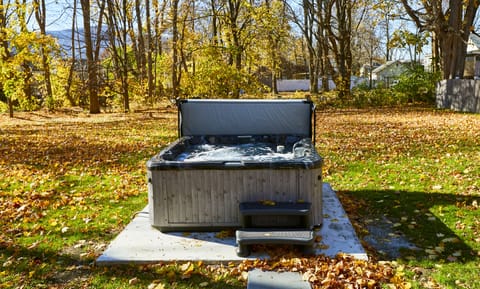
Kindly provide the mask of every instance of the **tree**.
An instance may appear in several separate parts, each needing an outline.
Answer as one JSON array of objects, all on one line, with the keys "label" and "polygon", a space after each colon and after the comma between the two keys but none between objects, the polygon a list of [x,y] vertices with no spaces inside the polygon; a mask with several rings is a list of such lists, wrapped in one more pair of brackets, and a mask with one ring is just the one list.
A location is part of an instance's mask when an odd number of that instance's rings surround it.
[{"label": "tree", "polygon": [[390,47],[397,47],[401,48],[406,49],[409,55],[411,62],[418,62],[418,56],[422,51],[424,46],[428,44],[428,33],[419,34],[421,33],[414,33],[409,30],[399,29],[394,32],[390,41]]},{"label": "tree", "polygon": [[[316,94],[318,93],[318,78],[319,74],[323,75],[327,75],[326,65],[321,65],[328,62],[328,41],[325,35],[325,13],[323,1],[302,0],[302,5],[303,13],[297,13],[290,5],[290,15],[292,20],[298,27],[301,30],[306,48],[307,60],[309,79],[309,89],[311,93]],[[303,17],[298,17],[298,14],[302,14]]]},{"label": "tree", "polygon": [[[0,0],[0,57],[3,65],[9,61],[10,55],[9,45],[7,39],[7,13],[8,7],[9,2],[5,3],[4,4],[4,0]],[[9,109],[9,113],[10,117],[13,117],[13,105],[11,97],[5,95],[3,84],[0,88],[0,97],[5,98]]]},{"label": "tree", "polygon": [[[49,109],[53,108],[53,94],[50,73],[49,58],[48,54],[47,49],[43,43],[40,47],[40,51],[42,59],[42,63],[46,90],[47,106]],[[46,9],[45,0],[33,0],[33,2],[35,13],[35,17],[39,26],[41,35],[46,38]]]},{"label": "tree", "polygon": [[[253,28],[254,20],[252,16],[252,12],[255,5],[254,1],[238,0],[225,0],[225,5],[221,5],[222,9],[219,14],[223,30],[223,36],[228,54],[228,64],[232,66],[237,70],[238,74],[241,74],[242,66],[242,58],[248,46],[253,40]],[[236,85],[232,89],[232,97],[239,98],[240,88]]]},{"label": "tree", "polygon": [[352,53],[351,46],[352,24],[352,12],[357,1],[345,0],[331,0],[328,4],[327,11],[334,11],[334,14],[327,14],[326,22],[331,24],[326,26],[329,42],[336,61],[336,74],[334,75],[334,79],[338,92],[339,99],[347,99],[350,95],[350,89],[352,70]]},{"label": "tree", "polygon": [[278,94],[277,83],[277,78],[280,73],[282,47],[285,47],[287,44],[286,40],[289,35],[289,27],[286,15],[286,7],[284,1],[274,0],[265,0],[263,5],[257,8],[253,16],[257,24],[257,26],[259,37],[256,37],[257,41],[257,50],[261,50],[265,51],[267,65],[270,69],[271,73],[271,80],[272,94]]},{"label": "tree", "polygon": [[[392,45],[390,44],[392,35],[392,20],[397,16],[396,11],[398,5],[395,0],[375,0],[372,6],[372,10],[375,14],[375,21],[382,29],[385,41],[384,43],[385,51],[385,60],[388,61],[392,60]],[[371,13],[370,16],[374,16]]]},{"label": "tree", "polygon": [[153,63],[153,59],[152,55],[154,46],[153,47],[152,34],[151,20],[150,11],[150,0],[145,0],[146,22],[146,46],[147,52],[146,50],[147,58],[146,56],[147,65],[146,70],[147,68],[147,96],[150,103],[153,103],[153,98],[155,90],[154,83]]},{"label": "tree", "polygon": [[[308,62],[309,68],[310,90],[313,94],[318,92],[318,74],[322,75],[322,83],[327,90],[328,76],[333,76],[337,89],[339,97],[343,99],[347,98],[350,94],[350,80],[352,72],[352,61],[351,36],[353,32],[352,27],[352,14],[357,2],[348,0],[335,0],[317,1],[302,0],[303,20],[296,16],[296,13],[291,13],[293,20],[299,27],[303,33],[308,51]],[[332,56],[335,61],[335,65],[332,65]]]},{"label": "tree", "polygon": [[319,28],[316,34],[317,44],[318,49],[319,53],[319,70],[321,74],[322,80],[322,91],[330,91],[329,83],[330,77],[333,73],[334,70],[330,60],[330,51],[331,51],[327,33],[327,25],[330,24],[326,22],[327,16],[331,11],[325,10],[326,4],[321,1],[322,0],[317,0],[318,6],[322,8],[316,13],[319,24],[318,23]]},{"label": "tree", "polygon": [[66,83],[64,87],[65,95],[71,106],[76,106],[77,102],[72,93],[72,87],[74,80],[76,57],[75,34],[77,24],[77,5],[78,1],[74,0],[73,3],[72,11],[71,38],[71,53],[70,66],[68,72]]},{"label": "tree", "polygon": [[159,0],[152,0],[152,4],[154,13],[153,22],[153,36],[151,41],[152,57],[152,68],[151,66],[152,74],[152,93],[156,95],[163,93],[163,86],[162,81],[157,81],[157,69],[159,65],[157,65],[162,56],[163,52],[163,48],[162,35],[166,28],[165,21],[166,23],[167,7],[167,1],[161,1],[163,5],[159,5]]},{"label": "tree", "polygon": [[2,0],[0,4],[0,77],[1,91],[0,95],[7,103],[10,116],[13,117],[14,106],[19,105],[23,108],[28,109],[37,108],[41,101],[41,95],[37,93],[38,91],[36,84],[40,80],[34,72],[37,68],[36,64],[41,62],[41,47],[48,47],[52,46],[51,38],[45,36],[28,30],[28,9],[26,1],[5,2]]},{"label": "tree", "polygon": [[[137,64],[139,72],[140,80],[143,81],[146,77],[146,67],[147,63],[146,54],[146,49],[144,33],[144,25],[142,17],[142,13],[141,0],[135,0],[135,13],[136,17],[135,21],[137,24],[137,34],[136,32],[137,49],[135,50]],[[144,1],[149,3],[149,0]],[[127,4],[125,0],[124,5]],[[127,9],[127,7],[124,8]]]},{"label": "tree", "polygon": [[325,29],[322,21],[324,12],[322,1],[314,1],[310,2],[304,0],[304,11],[303,18],[305,27],[304,30],[304,36],[306,40],[308,56],[310,87],[310,92],[315,94],[318,93],[318,74],[325,74],[325,71],[320,71],[320,67],[322,56],[329,52],[327,52],[322,50],[323,46],[318,43],[324,41],[328,42],[327,38],[323,38]]},{"label": "tree", "polygon": [[449,0],[448,2],[440,0],[417,1],[401,0],[406,11],[415,23],[420,31],[431,31],[433,39],[433,59],[442,70],[444,79],[461,78],[463,77],[467,44],[470,34],[473,29],[473,24],[480,2],[479,0]]},{"label": "tree", "polygon": [[180,80],[179,71],[178,67],[179,63],[178,57],[179,51],[178,41],[179,37],[178,21],[179,15],[179,4],[180,0],[172,0],[172,13],[171,11],[172,17],[172,68],[171,72],[172,82],[172,95],[173,99],[179,98],[179,86]]},{"label": "tree", "polygon": [[91,29],[91,25],[90,0],[80,0],[83,17],[84,35],[86,51],[87,63],[88,78],[88,82],[87,86],[89,95],[89,102],[90,100],[89,109],[90,113],[94,114],[96,113],[100,113],[100,107],[98,93],[98,84],[97,65],[94,53],[93,39]]},{"label": "tree", "polygon": [[360,74],[360,67],[364,67],[366,69],[364,72],[363,77],[368,77],[368,87],[371,88],[373,87],[373,71],[375,64],[378,60],[382,59],[380,49],[381,51],[381,45],[379,37],[377,37],[375,29],[375,24],[372,18],[369,18],[362,21],[358,26],[354,35],[354,40],[352,46],[353,53],[357,56],[355,57],[358,67],[358,71]]}]

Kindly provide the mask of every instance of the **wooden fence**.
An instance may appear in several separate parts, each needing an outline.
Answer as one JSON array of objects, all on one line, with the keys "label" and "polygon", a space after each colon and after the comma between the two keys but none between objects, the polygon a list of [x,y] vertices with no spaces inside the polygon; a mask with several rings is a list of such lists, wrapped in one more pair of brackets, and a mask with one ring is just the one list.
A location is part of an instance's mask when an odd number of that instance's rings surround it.
[{"label": "wooden fence", "polygon": [[480,80],[466,79],[452,79],[448,80],[442,80],[437,84],[436,95],[436,103],[438,108],[452,109],[456,111],[476,113],[480,113]]}]

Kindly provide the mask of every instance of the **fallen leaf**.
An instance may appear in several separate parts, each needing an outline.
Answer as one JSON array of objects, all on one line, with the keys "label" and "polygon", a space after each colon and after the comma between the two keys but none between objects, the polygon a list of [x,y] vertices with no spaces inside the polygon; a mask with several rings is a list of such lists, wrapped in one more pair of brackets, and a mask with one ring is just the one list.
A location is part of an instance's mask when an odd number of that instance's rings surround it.
[{"label": "fallen leaf", "polygon": [[441,242],[446,243],[456,243],[460,241],[458,238],[454,237],[449,237],[451,238],[445,238],[441,240]]},{"label": "fallen leaf", "polygon": [[248,272],[244,271],[243,270],[240,274],[239,279],[244,281],[248,280]]},{"label": "fallen leaf", "polygon": [[425,252],[430,255],[435,255],[438,253],[433,249],[425,249]]},{"label": "fallen leaf", "polygon": [[165,285],[162,283],[152,283],[146,288],[149,289],[165,289]]},{"label": "fallen leaf", "polygon": [[180,266],[180,268],[183,272],[185,274],[189,274],[193,272],[195,268],[194,264],[191,262],[187,262]]},{"label": "fallen leaf", "polygon": [[444,252],[445,248],[442,246],[436,246],[434,250],[439,253],[440,253]]},{"label": "fallen leaf", "polygon": [[451,262],[455,262],[459,259],[456,257],[451,255],[450,254],[447,258],[448,261]]},{"label": "fallen leaf", "polygon": [[139,278],[135,277],[133,278],[128,281],[129,285],[133,285],[137,284],[139,280],[137,279]]}]

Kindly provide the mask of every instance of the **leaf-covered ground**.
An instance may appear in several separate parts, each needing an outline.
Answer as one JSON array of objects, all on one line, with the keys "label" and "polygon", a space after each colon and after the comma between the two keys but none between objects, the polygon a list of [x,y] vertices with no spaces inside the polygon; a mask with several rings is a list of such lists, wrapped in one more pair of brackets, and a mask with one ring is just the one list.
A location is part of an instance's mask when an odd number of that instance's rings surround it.
[{"label": "leaf-covered ground", "polygon": [[58,113],[17,113],[14,120],[0,114],[0,281],[0,288],[20,287],[27,288],[245,288],[246,271],[254,267],[276,270],[298,271],[317,288],[407,288],[418,286],[429,288],[478,288],[480,237],[479,195],[480,157],[480,119],[479,115],[463,114],[419,108],[364,110],[325,110],[317,112],[317,148],[325,160],[324,177],[338,192],[361,238],[368,237],[379,223],[389,223],[393,229],[385,239],[386,245],[397,233],[415,244],[416,250],[403,250],[397,261],[367,242],[372,259],[368,263],[343,256],[331,259],[323,257],[307,258],[293,254],[287,250],[274,251],[272,261],[250,261],[239,264],[223,264],[209,265],[198,263],[102,267],[95,266],[94,260],[114,237],[147,202],[145,174],[145,161],[177,136],[176,110],[170,106],[156,111],[140,113],[90,115],[74,111]]},{"label": "leaf-covered ground", "polygon": [[[399,109],[383,109],[319,111],[317,121],[317,145],[320,152],[325,158],[325,178],[338,192],[345,207],[359,234],[374,255],[381,259],[392,259],[392,255],[411,267],[409,273],[415,286],[450,288],[480,288],[478,277],[480,273],[480,208],[480,115],[458,113],[422,108],[403,108]],[[390,249],[396,246],[399,240],[407,241],[412,247],[392,253]],[[375,234],[384,236],[375,236],[377,241],[371,242]]]}]

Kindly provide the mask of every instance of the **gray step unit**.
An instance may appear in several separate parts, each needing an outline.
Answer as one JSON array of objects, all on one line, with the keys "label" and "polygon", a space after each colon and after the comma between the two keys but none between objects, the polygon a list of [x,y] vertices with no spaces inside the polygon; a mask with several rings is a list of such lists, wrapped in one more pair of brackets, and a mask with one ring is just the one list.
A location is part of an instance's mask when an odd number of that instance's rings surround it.
[{"label": "gray step unit", "polygon": [[288,244],[301,246],[305,254],[312,254],[315,237],[315,233],[311,228],[311,203],[307,202],[248,202],[240,203],[239,208],[243,228],[236,231],[236,238],[238,246],[237,253],[238,256],[245,257],[250,254],[250,245],[259,244]]},{"label": "gray step unit", "polygon": [[241,218],[241,224],[243,228],[274,227],[308,228],[311,226],[311,203],[307,202],[270,202],[266,201],[264,202],[246,202],[240,203],[239,207]]}]

